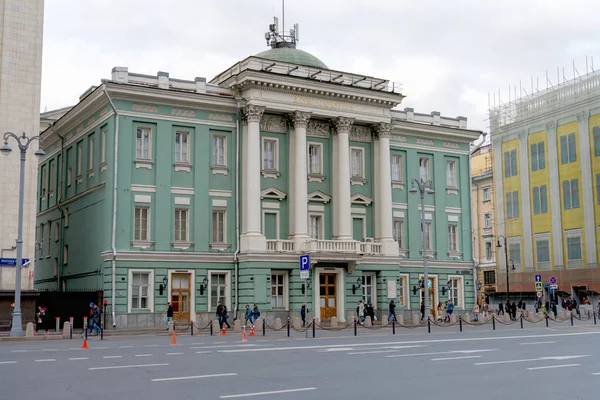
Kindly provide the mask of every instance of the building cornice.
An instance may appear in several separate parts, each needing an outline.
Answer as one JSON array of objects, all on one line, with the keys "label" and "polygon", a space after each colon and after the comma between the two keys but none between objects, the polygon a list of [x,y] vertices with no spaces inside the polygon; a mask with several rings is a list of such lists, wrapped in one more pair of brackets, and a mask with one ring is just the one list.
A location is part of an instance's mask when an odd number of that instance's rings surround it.
[{"label": "building cornice", "polygon": [[[185,252],[139,251],[129,251],[119,250],[116,254],[116,261],[141,262],[166,262],[189,263],[204,263],[208,262],[219,263],[233,263],[234,259],[233,254],[229,253],[190,252]],[[103,261],[111,261],[114,254],[110,251],[105,251],[100,254]]]},{"label": "building cornice", "polygon": [[[471,143],[481,135],[483,131],[478,131],[459,128],[454,128],[436,125],[423,124],[416,122],[394,120],[392,133],[400,135],[404,134],[411,135],[416,135],[422,137],[432,138],[444,140],[451,140],[462,143]],[[469,150],[465,150],[466,154],[469,154]]]}]

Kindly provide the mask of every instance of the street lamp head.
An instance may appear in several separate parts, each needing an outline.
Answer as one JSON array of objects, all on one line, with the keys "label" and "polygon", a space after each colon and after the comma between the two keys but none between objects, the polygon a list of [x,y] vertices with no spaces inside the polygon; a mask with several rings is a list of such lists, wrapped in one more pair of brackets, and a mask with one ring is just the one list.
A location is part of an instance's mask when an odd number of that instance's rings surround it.
[{"label": "street lamp head", "polygon": [[435,189],[434,191],[433,186],[432,188],[431,186],[427,188],[427,193],[430,194],[435,194]]},{"label": "street lamp head", "polygon": [[12,150],[8,143],[8,141],[5,141],[3,146],[0,148],[0,152],[4,155],[8,155],[10,154]]},{"label": "street lamp head", "polygon": [[412,186],[411,187],[409,191],[409,193],[413,193],[412,194],[419,192],[418,191],[414,185]]},{"label": "street lamp head", "polygon": [[34,154],[34,155],[38,157],[42,157],[46,155],[46,153],[40,148],[38,148]]},{"label": "street lamp head", "polygon": [[501,241],[499,239],[497,242],[497,246],[498,248],[502,247]]}]

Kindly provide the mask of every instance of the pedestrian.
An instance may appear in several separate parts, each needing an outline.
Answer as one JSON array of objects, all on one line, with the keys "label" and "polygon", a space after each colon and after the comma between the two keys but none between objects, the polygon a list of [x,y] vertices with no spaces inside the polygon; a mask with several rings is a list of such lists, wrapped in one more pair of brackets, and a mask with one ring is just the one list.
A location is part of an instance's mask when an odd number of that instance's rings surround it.
[{"label": "pedestrian", "polygon": [[94,306],[92,320],[93,328],[94,330],[97,335],[100,331],[101,315],[99,307],[98,307],[96,303]]},{"label": "pedestrian", "polygon": [[420,307],[421,319],[420,319],[422,323],[424,321],[425,313],[425,308],[424,301],[422,301]]},{"label": "pedestrian", "polygon": [[451,317],[453,313],[454,308],[454,304],[453,304],[452,300],[448,300],[447,313],[448,322],[451,322]]},{"label": "pedestrian", "polygon": [[478,320],[480,309],[478,304],[476,302],[473,308],[474,321],[477,322],[478,322]]},{"label": "pedestrian", "polygon": [[302,327],[304,328],[306,324],[306,304],[304,303],[303,302],[301,308],[300,313],[302,321]]},{"label": "pedestrian", "polygon": [[91,302],[89,304],[88,321],[87,319],[88,326],[87,328],[90,334],[92,333],[93,329],[93,322],[94,308],[94,304],[95,303]]},{"label": "pedestrian", "polygon": [[14,312],[15,304],[14,302],[10,304],[11,308],[11,316],[9,325],[9,329],[12,330],[12,325]]},{"label": "pedestrian", "polygon": [[438,302],[437,309],[437,320],[438,322],[442,322],[443,320],[443,312],[444,314],[442,303],[440,302]]},{"label": "pedestrian", "polygon": [[252,312],[253,324],[254,325],[260,316],[260,312],[258,307],[256,303],[253,306]]},{"label": "pedestrian", "polygon": [[171,324],[173,320],[173,307],[170,301],[167,303],[166,320],[166,330],[169,330],[170,326],[170,322]]},{"label": "pedestrian", "polygon": [[37,334],[39,328],[45,329],[47,335],[49,332],[46,325],[46,315],[47,309],[40,305],[38,307],[38,312],[36,313],[37,321],[36,328],[36,332]]},{"label": "pedestrian", "polygon": [[483,315],[484,321],[486,321],[488,317],[489,307],[488,303],[486,302],[484,302],[483,307]]},{"label": "pedestrian", "polygon": [[216,313],[218,320],[220,329],[222,330],[223,328],[223,324],[227,325],[228,330],[230,327],[230,325],[227,320],[228,318],[227,311],[227,307],[224,305],[219,301],[217,307]]},{"label": "pedestrian", "polygon": [[243,324],[247,325],[249,321],[251,326],[252,324],[253,326],[252,314],[252,310],[250,309],[248,304],[246,304],[245,307],[245,315],[244,313],[245,319],[245,323]]},{"label": "pedestrian", "polygon": [[388,324],[393,316],[393,321],[396,322],[397,322],[396,311],[395,312],[396,306],[396,305],[393,299],[392,299],[389,304],[389,309],[388,320]]},{"label": "pedestrian", "polygon": [[357,314],[359,321],[359,323],[362,325],[364,323],[365,315],[365,307],[362,300],[361,299],[358,303],[357,310]]},{"label": "pedestrian", "polygon": [[498,315],[504,315],[504,305],[502,301],[499,302]]}]

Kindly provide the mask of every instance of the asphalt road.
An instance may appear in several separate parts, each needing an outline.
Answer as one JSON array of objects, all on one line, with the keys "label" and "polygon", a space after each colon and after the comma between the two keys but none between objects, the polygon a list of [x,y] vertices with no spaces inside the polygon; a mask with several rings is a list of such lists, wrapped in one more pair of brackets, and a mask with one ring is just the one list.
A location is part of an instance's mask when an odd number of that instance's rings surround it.
[{"label": "asphalt road", "polygon": [[462,332],[438,329],[428,334],[425,329],[400,331],[394,336],[390,330],[368,331],[360,329],[357,338],[347,331],[339,332],[336,338],[318,331],[316,339],[296,333],[289,339],[283,334],[249,337],[247,342],[241,342],[239,333],[222,336],[177,336],[177,345],[170,345],[170,336],[112,337],[103,341],[92,337],[88,342],[90,349],[81,349],[82,340],[17,342],[0,342],[0,399],[169,399],[234,399],[238,398],[283,400],[368,399],[373,396],[415,399],[443,398],[458,399],[597,399],[600,382],[600,326],[558,326],[550,329],[537,325],[521,330],[518,324],[493,331],[489,327],[466,329]]}]

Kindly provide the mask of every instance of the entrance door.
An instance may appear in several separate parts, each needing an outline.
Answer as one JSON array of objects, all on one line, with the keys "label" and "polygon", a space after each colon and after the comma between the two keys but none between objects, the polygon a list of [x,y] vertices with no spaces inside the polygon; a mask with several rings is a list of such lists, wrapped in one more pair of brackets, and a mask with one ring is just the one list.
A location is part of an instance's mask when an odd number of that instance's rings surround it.
[{"label": "entrance door", "polygon": [[186,323],[190,321],[190,299],[191,277],[191,273],[174,273],[171,277],[171,295],[174,314],[173,317],[174,321],[181,323]]},{"label": "entrance door", "polygon": [[[429,299],[430,313],[433,317],[435,320],[437,309],[437,299],[435,298],[434,285],[434,278],[428,278],[429,283],[428,287],[429,295]],[[420,292],[421,294],[421,302],[424,302],[424,293],[425,293],[423,289],[422,288]]]},{"label": "entrance door", "polygon": [[320,274],[320,283],[320,319],[328,319],[333,317],[337,315],[336,305],[337,301],[336,296],[336,274],[329,274]]}]

